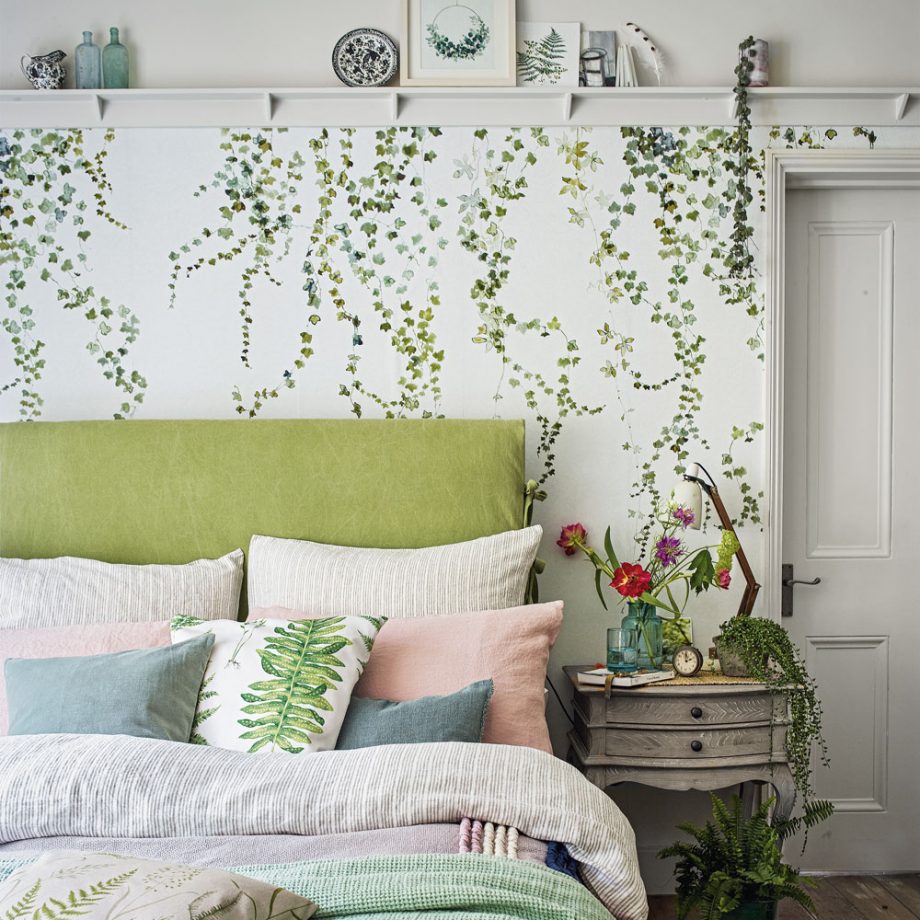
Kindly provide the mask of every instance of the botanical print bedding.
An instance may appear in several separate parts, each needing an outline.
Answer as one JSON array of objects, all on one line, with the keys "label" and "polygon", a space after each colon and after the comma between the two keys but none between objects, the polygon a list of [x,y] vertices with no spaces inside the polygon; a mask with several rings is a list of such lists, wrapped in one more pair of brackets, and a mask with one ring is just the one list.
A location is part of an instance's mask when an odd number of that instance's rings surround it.
[{"label": "botanical print bedding", "polygon": [[113,920],[116,916],[133,920],[165,920],[171,916],[199,920],[218,916],[223,920],[309,920],[316,912],[316,904],[277,885],[220,870],[99,853],[72,853],[61,851],[43,856],[18,868],[0,883],[0,909],[8,920],[31,916],[52,920],[80,917],[86,920]]},{"label": "botanical print bedding", "polygon": [[[349,920],[507,920],[611,920],[611,914],[577,880],[541,866],[488,856],[409,855],[345,860],[331,860],[275,865],[233,867],[234,876],[247,876],[287,890],[320,905],[315,917]],[[22,861],[0,860],[0,878],[22,867]],[[0,899],[0,911],[6,908]]]},{"label": "botanical print bedding", "polygon": [[[51,836],[182,837],[198,835],[317,835],[473,819],[505,825],[533,838],[565,842],[578,867],[582,881],[617,920],[646,920],[647,903],[638,868],[633,831],[613,802],[569,765],[545,753],[522,747],[452,743],[384,746],[350,751],[319,752],[305,759],[276,753],[251,758],[247,753],[122,736],[55,735],[0,738],[0,843]],[[494,870],[521,880],[528,871],[556,887],[566,876],[519,860],[470,854],[439,857],[456,867],[471,859],[476,873],[459,872],[463,878]],[[421,898],[431,888],[427,870],[417,887]],[[526,907],[516,905],[508,917],[545,915],[520,913]],[[482,917],[501,917],[502,913],[485,908]],[[403,894],[415,888],[407,882],[396,886]],[[501,868],[480,870],[495,861]],[[417,867],[402,866],[411,876]],[[566,916],[592,917],[577,911]]]}]

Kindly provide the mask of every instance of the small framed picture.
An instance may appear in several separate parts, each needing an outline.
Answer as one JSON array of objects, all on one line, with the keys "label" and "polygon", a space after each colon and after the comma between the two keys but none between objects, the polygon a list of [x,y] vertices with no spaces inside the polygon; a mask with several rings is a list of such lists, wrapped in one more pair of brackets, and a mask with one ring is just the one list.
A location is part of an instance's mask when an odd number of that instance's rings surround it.
[{"label": "small framed picture", "polygon": [[401,84],[411,86],[498,86],[515,84],[515,0],[403,0],[401,64]]},{"label": "small framed picture", "polygon": [[553,23],[549,22],[519,22],[517,26],[517,52],[516,56],[518,85],[556,87],[577,86],[579,82],[580,48],[581,28],[578,22]]}]

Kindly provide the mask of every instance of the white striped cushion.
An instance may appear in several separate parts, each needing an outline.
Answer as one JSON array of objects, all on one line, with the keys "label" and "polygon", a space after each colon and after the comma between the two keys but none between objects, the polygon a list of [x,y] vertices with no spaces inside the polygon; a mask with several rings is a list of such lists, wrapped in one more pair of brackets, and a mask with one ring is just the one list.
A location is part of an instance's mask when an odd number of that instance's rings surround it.
[{"label": "white striped cushion", "polygon": [[237,619],[243,569],[243,552],[238,549],[216,560],[202,559],[183,565],[140,565],[112,564],[84,558],[64,557],[49,559],[0,559],[0,628],[26,628],[109,622],[145,622],[166,620],[183,614],[204,619]]},{"label": "white striped cushion", "polygon": [[248,584],[249,609],[283,606],[314,616],[362,616],[413,617],[510,608],[524,604],[528,578],[543,533],[540,525],[460,543],[419,549],[386,549],[346,547],[255,535],[249,549]]}]

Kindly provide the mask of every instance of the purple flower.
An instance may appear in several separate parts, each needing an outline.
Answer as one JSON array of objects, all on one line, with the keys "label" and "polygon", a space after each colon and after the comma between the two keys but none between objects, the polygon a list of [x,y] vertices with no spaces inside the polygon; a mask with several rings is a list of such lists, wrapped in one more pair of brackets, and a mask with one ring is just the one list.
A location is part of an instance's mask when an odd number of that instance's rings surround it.
[{"label": "purple flower", "polygon": [[681,542],[679,538],[672,536],[664,536],[657,541],[655,555],[664,568],[675,564],[682,553]]},{"label": "purple flower", "polygon": [[685,529],[690,526],[695,522],[695,515],[693,511],[683,506],[678,506],[673,512],[673,516],[682,526]]}]

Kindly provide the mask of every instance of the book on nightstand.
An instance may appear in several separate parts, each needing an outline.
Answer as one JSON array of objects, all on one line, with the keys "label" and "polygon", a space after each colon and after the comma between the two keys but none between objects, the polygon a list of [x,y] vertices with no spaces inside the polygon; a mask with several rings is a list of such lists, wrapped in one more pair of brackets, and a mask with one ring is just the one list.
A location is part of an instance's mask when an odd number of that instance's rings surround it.
[{"label": "book on nightstand", "polygon": [[637,687],[656,682],[672,679],[675,675],[673,671],[667,670],[658,670],[640,671],[630,674],[625,674],[621,672],[610,672],[604,667],[591,670],[578,672],[578,680],[581,684],[605,686],[609,675],[617,674],[612,677],[611,683],[613,687],[622,688]]}]

